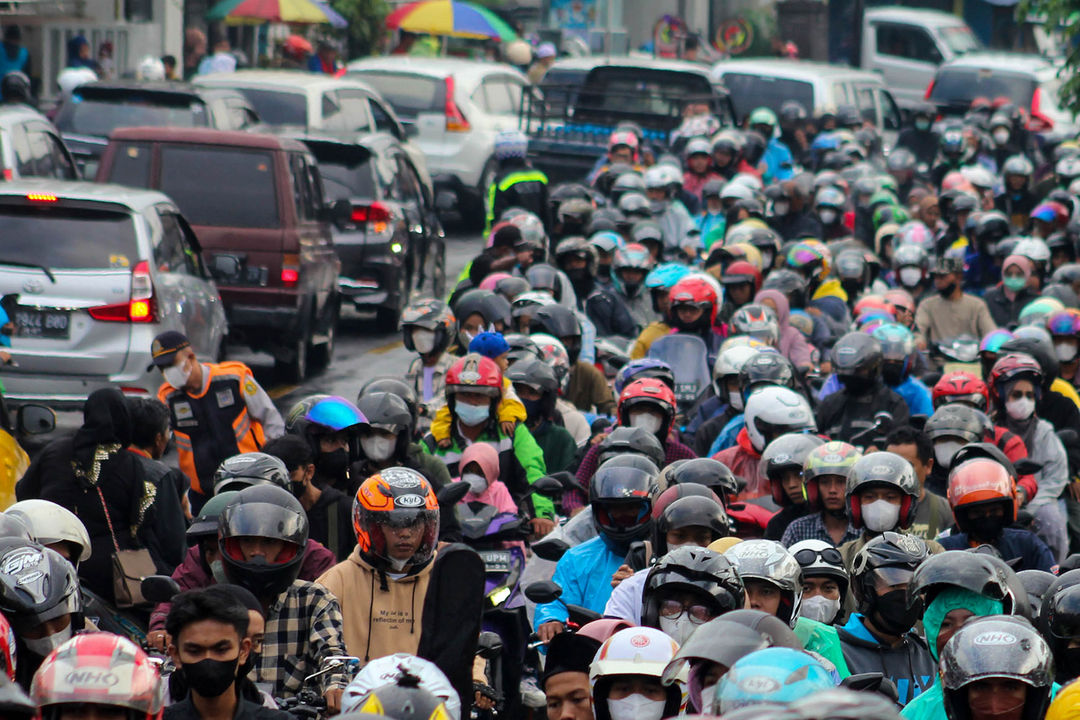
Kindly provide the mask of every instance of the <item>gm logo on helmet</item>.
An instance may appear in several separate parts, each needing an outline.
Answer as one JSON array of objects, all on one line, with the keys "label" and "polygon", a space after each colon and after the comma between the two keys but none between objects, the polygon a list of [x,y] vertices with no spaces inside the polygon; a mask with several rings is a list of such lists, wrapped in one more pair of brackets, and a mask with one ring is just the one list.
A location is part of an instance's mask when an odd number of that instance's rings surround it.
[{"label": "gm logo on helmet", "polygon": [[1009,633],[1001,631],[983,633],[975,637],[973,643],[978,646],[1002,646],[1013,645],[1017,643],[1017,638],[1013,635]]},{"label": "gm logo on helmet", "polygon": [[397,497],[395,500],[395,505],[399,507],[412,508],[423,506],[425,504],[425,500],[422,496],[414,494],[410,494]]}]

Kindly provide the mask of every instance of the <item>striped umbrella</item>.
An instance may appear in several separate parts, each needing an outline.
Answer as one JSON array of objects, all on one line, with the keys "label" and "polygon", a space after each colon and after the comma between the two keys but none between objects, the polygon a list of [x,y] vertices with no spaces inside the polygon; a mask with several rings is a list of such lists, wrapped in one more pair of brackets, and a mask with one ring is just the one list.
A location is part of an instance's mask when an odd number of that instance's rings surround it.
[{"label": "striped umbrella", "polygon": [[207,13],[206,19],[212,21],[223,20],[231,24],[259,24],[267,22],[275,22],[297,24],[328,24],[333,22],[326,12],[311,0],[222,0]]},{"label": "striped umbrella", "polygon": [[459,0],[418,0],[394,11],[387,17],[386,24],[388,28],[421,34],[478,39],[496,39],[506,42],[517,39],[517,35],[509,25],[490,10],[477,5]]}]

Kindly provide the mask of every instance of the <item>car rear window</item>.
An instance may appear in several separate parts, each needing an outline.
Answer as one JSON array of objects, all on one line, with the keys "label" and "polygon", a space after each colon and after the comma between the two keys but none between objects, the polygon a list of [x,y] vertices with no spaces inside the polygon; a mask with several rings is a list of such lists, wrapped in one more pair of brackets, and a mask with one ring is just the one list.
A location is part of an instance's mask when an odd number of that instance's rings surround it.
[{"label": "car rear window", "polygon": [[404,117],[413,117],[422,112],[442,112],[445,101],[445,82],[441,79],[412,74],[377,71],[368,71],[353,74],[357,78],[370,85],[388,102],[398,114]]},{"label": "car rear window", "polygon": [[722,75],[723,82],[728,91],[740,119],[757,107],[765,106],[778,113],[783,103],[789,100],[796,100],[811,113],[815,107],[813,85],[808,82],[748,73],[727,72]]},{"label": "car rear window", "polygon": [[64,102],[56,119],[56,125],[62,132],[106,138],[117,127],[151,126],[156,127],[204,127],[208,125],[208,116],[205,105],[197,100],[180,104],[158,104],[155,98],[141,98],[137,95],[118,97],[114,99],[84,99],[76,93],[68,102]]},{"label": "car rear window", "polygon": [[666,115],[678,117],[682,114],[683,106],[688,102],[698,102],[711,95],[712,90],[707,79],[688,73],[644,70],[640,68],[604,68],[592,71],[585,82],[577,101],[591,111],[606,110],[622,114],[633,113],[648,115]]},{"label": "car rear window", "polygon": [[308,126],[307,107],[307,97],[300,93],[250,88],[239,88],[255,109],[262,122],[273,125],[295,125],[304,127]]},{"label": "car rear window", "polygon": [[54,204],[27,206],[0,203],[0,235],[4,239],[0,251],[0,268],[5,264],[27,264],[44,266],[50,269],[101,269],[133,266],[139,261],[133,217],[126,212],[94,209],[72,208]]},{"label": "car rear window", "polygon": [[174,145],[161,147],[160,189],[174,200],[191,224],[218,227],[274,228],[280,225],[274,178],[274,160],[272,154],[266,152],[219,148]]},{"label": "car rear window", "polygon": [[935,103],[945,105],[969,105],[970,101],[980,96],[989,98],[1006,97],[1013,103],[1021,107],[1029,107],[1036,85],[1035,79],[1029,75],[978,68],[944,68],[935,79],[929,100]]},{"label": "car rear window", "polygon": [[329,202],[341,199],[360,198],[377,201],[377,188],[373,174],[372,155],[365,147],[308,140],[304,142],[316,158],[324,187],[325,199]]}]

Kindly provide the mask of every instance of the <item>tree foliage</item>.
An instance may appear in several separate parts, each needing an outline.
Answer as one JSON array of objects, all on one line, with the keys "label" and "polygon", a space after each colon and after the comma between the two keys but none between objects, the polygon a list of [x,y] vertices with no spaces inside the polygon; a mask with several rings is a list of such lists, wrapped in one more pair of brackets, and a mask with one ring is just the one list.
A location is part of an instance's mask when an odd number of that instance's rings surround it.
[{"label": "tree foliage", "polygon": [[334,9],[349,21],[349,25],[345,30],[348,47],[348,59],[370,55],[377,50],[380,42],[386,31],[384,23],[389,10],[386,0],[331,0],[330,4]]},{"label": "tree foliage", "polygon": [[1061,106],[1073,114],[1080,117],[1080,11],[1080,4],[1075,0],[1021,0],[1017,7],[1016,21],[1019,25],[1031,17],[1038,17],[1045,29],[1052,37],[1059,38],[1065,57],[1065,63],[1059,74],[1061,81],[1059,96]]}]

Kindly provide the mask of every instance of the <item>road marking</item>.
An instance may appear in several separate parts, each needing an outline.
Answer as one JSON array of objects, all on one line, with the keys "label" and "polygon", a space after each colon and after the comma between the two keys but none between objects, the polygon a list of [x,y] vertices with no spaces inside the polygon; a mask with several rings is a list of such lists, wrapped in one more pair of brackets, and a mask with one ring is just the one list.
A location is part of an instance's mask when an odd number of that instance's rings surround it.
[{"label": "road marking", "polygon": [[368,351],[371,354],[384,354],[403,347],[403,341],[401,340],[394,341]]},{"label": "road marking", "polygon": [[286,385],[273,388],[267,392],[270,398],[275,400],[291,393],[299,388],[299,385]]}]

